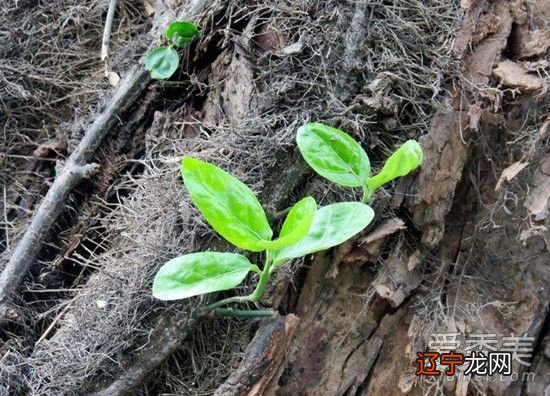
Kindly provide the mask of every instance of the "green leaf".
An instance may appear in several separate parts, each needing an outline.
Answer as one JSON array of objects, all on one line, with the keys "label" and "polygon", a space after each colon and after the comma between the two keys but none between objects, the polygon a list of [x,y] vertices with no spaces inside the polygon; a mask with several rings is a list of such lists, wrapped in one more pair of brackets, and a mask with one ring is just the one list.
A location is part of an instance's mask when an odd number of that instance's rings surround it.
[{"label": "green leaf", "polygon": [[418,167],[419,167],[423,159],[423,152],[418,142],[414,140],[408,140],[396,151],[388,158],[382,169],[378,174],[367,180],[367,185],[371,192],[373,192],[382,185],[398,177],[405,176]]},{"label": "green leaf", "polygon": [[166,32],[166,37],[171,40],[174,46],[178,47],[182,47],[189,43],[194,37],[200,34],[200,32],[195,24],[191,22],[187,21],[174,21],[168,25]]},{"label": "green leaf", "polygon": [[307,234],[317,210],[317,206],[314,198],[310,197],[306,197],[295,204],[288,214],[282,226],[279,236],[279,238],[273,241],[266,241],[262,243],[265,249],[275,251],[294,244]]},{"label": "green leaf", "polygon": [[159,270],[154,279],[153,286],[153,296],[162,300],[176,300],[213,292],[231,289],[242,283],[248,273],[254,266],[242,255],[231,253],[207,252],[189,254],[177,257],[164,264]]},{"label": "green leaf", "polygon": [[239,248],[257,252],[264,250],[262,243],[266,241],[270,241],[273,233],[270,227],[263,209],[253,192],[243,183],[233,176],[221,169],[211,164],[186,156],[182,161],[181,172],[186,186],[194,203],[212,227],[224,238]]},{"label": "green leaf", "polygon": [[146,70],[149,70],[153,79],[168,79],[174,74],[179,64],[179,57],[177,51],[170,47],[159,47],[159,48],[152,50],[148,55],[145,62],[145,66]]},{"label": "green leaf", "polygon": [[320,175],[337,184],[350,187],[354,187],[363,186],[370,173],[370,165],[368,157],[364,150],[351,136],[342,131],[320,123],[308,123],[299,128],[297,135],[297,143],[302,155],[307,163]]},{"label": "green leaf", "polygon": [[274,255],[274,265],[278,265],[291,259],[300,257],[336,246],[346,241],[361,231],[371,222],[374,217],[374,212],[369,206],[359,202],[341,202],[322,207],[316,213],[310,228],[306,236],[293,245],[284,248],[278,251]]}]

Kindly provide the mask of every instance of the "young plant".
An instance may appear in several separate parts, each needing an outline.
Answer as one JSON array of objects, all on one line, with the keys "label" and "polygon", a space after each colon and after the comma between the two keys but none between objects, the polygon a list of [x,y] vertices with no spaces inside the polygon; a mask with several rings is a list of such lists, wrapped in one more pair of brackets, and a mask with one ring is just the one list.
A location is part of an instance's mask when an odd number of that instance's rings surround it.
[{"label": "young plant", "polygon": [[186,156],[182,161],[181,172],[192,201],[215,231],[238,248],[252,252],[264,252],[265,261],[262,268],[250,262],[247,257],[236,253],[206,252],[193,253],[174,258],[162,266],[154,278],[153,295],[160,300],[175,300],[234,288],[243,282],[250,271],[260,274],[255,290],[249,295],[227,298],[207,306],[205,310],[231,314],[231,309],[221,312],[219,308],[230,303],[247,302],[257,302],[263,294],[270,275],[286,261],[330,248],[342,243],[364,229],[374,217],[373,210],[367,205],[357,202],[342,202],[318,208],[313,197],[303,198],[290,209],[283,223],[277,238],[273,239],[273,231],[268,222],[266,214],[254,193],[243,183],[230,174],[211,164]]},{"label": "young plant", "polygon": [[319,123],[308,123],[299,128],[297,135],[297,144],[304,159],[318,174],[339,185],[350,187],[361,187],[363,191],[362,202],[367,203],[378,188],[384,184],[395,179],[406,175],[422,164],[423,152],[418,142],[411,140],[407,141],[387,159],[385,164],[379,173],[371,177],[369,157],[357,141],[341,130]]},{"label": "young plant", "polygon": [[168,41],[169,45],[159,47],[151,51],[146,58],[145,68],[150,71],[152,79],[167,79],[171,77],[179,66],[179,56],[176,49],[181,48],[188,44],[194,37],[200,34],[196,25],[188,21],[174,21],[168,25],[165,35]]}]

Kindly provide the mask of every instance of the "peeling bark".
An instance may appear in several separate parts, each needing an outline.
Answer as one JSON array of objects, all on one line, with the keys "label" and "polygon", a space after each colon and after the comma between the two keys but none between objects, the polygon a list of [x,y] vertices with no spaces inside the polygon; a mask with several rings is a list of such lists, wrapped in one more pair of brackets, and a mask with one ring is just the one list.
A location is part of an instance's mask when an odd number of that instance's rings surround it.
[{"label": "peeling bark", "polygon": [[288,347],[299,322],[299,318],[291,314],[283,318],[278,317],[264,323],[246,349],[244,360],[225,382],[222,386],[217,389],[214,395],[256,396],[274,394]]}]

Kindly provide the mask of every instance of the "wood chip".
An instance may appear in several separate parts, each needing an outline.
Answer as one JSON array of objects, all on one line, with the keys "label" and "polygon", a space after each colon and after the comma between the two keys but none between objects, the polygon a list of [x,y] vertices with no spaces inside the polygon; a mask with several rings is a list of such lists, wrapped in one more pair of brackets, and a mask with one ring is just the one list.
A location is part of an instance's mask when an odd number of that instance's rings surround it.
[{"label": "wood chip", "polygon": [[364,237],[359,240],[359,245],[367,244],[367,245],[392,234],[400,230],[406,229],[405,223],[401,219],[397,218],[393,218],[388,220],[375,229],[373,232],[369,233]]},{"label": "wood chip", "polygon": [[106,77],[108,78],[110,85],[114,86],[112,87],[117,87],[120,81],[120,76],[116,73],[112,71],[108,71],[110,72],[106,72]]},{"label": "wood chip", "polygon": [[402,394],[408,394],[412,389],[418,377],[414,374],[406,374],[400,377],[399,381],[398,386]]},{"label": "wood chip", "polygon": [[289,45],[285,47],[278,51],[279,56],[280,55],[293,55],[301,52],[303,48],[303,43],[299,41],[297,42]]},{"label": "wood chip", "polygon": [[144,14],[146,17],[150,17],[154,15],[155,14],[155,10],[151,2],[147,0],[143,0],[142,2],[144,7]]},{"label": "wood chip", "polygon": [[509,181],[511,180],[522,170],[530,163],[527,162],[516,162],[514,163],[503,170],[495,188],[495,191],[499,190],[502,185],[505,181]]},{"label": "wood chip", "polygon": [[535,216],[535,220],[540,221],[544,220],[547,217],[549,209],[550,193],[550,154],[547,154],[541,161],[535,172],[532,185],[535,186],[530,192],[524,204],[531,214]]},{"label": "wood chip", "polygon": [[533,91],[541,89],[544,87],[544,82],[542,78],[529,73],[521,64],[508,60],[504,60],[498,64],[496,68],[493,70],[493,74],[500,79],[502,85],[514,88],[518,88],[527,91]]}]

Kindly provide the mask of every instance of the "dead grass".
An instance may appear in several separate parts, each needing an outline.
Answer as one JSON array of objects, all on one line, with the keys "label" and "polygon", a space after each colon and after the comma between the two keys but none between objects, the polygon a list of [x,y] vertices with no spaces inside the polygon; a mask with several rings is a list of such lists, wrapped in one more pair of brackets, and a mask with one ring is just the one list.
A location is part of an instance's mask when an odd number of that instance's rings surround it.
[{"label": "dead grass", "polygon": [[[99,57],[103,22],[107,2],[63,0],[52,2],[23,1],[5,2],[0,11],[0,126],[2,137],[0,141],[0,184],[3,194],[3,237],[0,243],[0,251],[8,248],[11,240],[15,239],[20,231],[21,223],[32,214],[32,209],[20,202],[22,197],[44,194],[44,176],[39,170],[56,165],[50,156],[33,167],[33,153],[37,148],[63,141],[70,146],[79,139],[83,126],[89,122],[91,113],[101,106],[111,88],[103,75],[104,66]],[[119,4],[113,34],[114,53],[120,54],[112,60],[117,71],[123,69],[139,55],[140,41],[136,38],[145,31],[147,24],[141,10],[132,3],[124,1]],[[66,152],[57,151],[57,156],[63,158]]]},{"label": "dead grass", "polygon": [[[112,89],[103,76],[104,66],[99,59],[103,21],[107,2],[61,0],[52,2],[23,1],[5,2],[0,9],[0,180],[0,269],[9,257],[13,243],[20,235],[33,212],[35,203],[45,192],[53,174],[56,159],[63,159],[67,152],[62,148],[78,140],[83,128],[93,116],[94,109],[100,108]],[[24,356],[31,352],[33,340],[37,339],[36,328],[21,328],[18,336],[25,335],[20,339],[12,333],[5,336],[10,339],[0,347],[0,394],[18,394],[28,385],[26,377],[29,366],[24,363]],[[118,8],[113,35],[113,52],[122,57],[113,59],[115,70],[123,70],[139,56],[140,36],[148,27],[140,9],[130,2],[122,1]],[[29,307],[28,314],[40,318],[40,306]],[[61,301],[58,309],[51,310],[53,318],[69,301]]]}]

